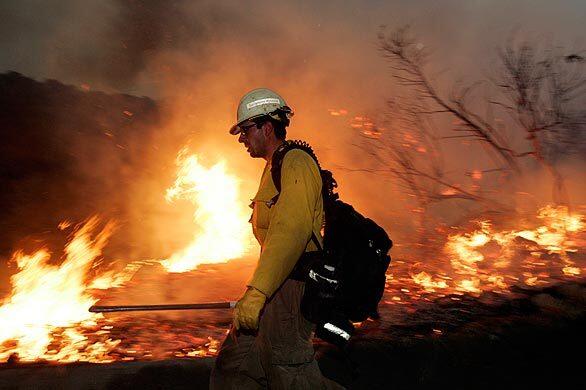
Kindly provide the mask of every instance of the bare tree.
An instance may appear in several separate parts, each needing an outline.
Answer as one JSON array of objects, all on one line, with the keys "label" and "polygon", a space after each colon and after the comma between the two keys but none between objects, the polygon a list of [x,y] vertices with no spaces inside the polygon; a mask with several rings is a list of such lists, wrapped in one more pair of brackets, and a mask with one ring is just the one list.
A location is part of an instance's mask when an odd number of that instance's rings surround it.
[{"label": "bare tree", "polygon": [[[501,71],[495,82],[501,93],[496,97],[485,102],[507,112],[514,118],[512,130],[523,135],[528,142],[529,150],[519,151],[512,147],[506,136],[493,122],[491,116],[479,114],[473,107],[470,100],[478,83],[465,87],[454,87],[448,97],[440,93],[424,69],[429,57],[428,52],[410,35],[408,27],[403,27],[386,34],[382,31],[379,35],[379,46],[382,54],[389,62],[393,76],[398,84],[410,92],[407,98],[400,99],[392,104],[393,113],[401,118],[403,131],[408,132],[429,152],[425,157],[417,154],[403,143],[381,137],[376,142],[369,142],[365,148],[375,154],[381,165],[385,165],[418,200],[420,206],[446,199],[457,198],[490,204],[494,207],[506,209],[504,205],[495,200],[485,196],[479,191],[471,192],[447,179],[442,169],[439,139],[458,138],[477,142],[492,159],[494,166],[486,168],[485,172],[502,172],[514,175],[522,174],[521,157],[532,156],[550,172],[554,179],[554,202],[567,202],[562,176],[556,168],[553,150],[562,140],[573,139],[584,132],[583,109],[579,102],[584,97],[585,77],[582,57],[578,54],[562,57],[550,51],[538,57],[529,44],[516,45],[510,44],[500,51]],[[433,116],[450,115],[455,121],[454,135],[440,137],[434,127]]]},{"label": "bare tree", "polygon": [[424,122],[428,118],[418,115],[411,107],[400,104],[392,104],[392,117],[399,118],[398,124],[395,120],[392,133],[379,128],[369,119],[370,126],[363,127],[364,142],[358,146],[377,163],[368,172],[380,174],[390,174],[396,178],[396,184],[401,188],[403,193],[413,198],[416,205],[417,225],[421,235],[429,240],[429,231],[438,225],[439,221],[434,219],[430,209],[433,205],[446,200],[463,200],[475,202],[485,210],[496,212],[511,212],[511,208],[484,193],[480,184],[480,177],[488,172],[473,171],[464,173],[472,182],[472,186],[454,182],[445,170],[444,161],[445,154],[442,150],[440,139],[432,121]]},{"label": "bare tree", "polygon": [[585,59],[577,54],[564,55],[558,54],[552,49],[539,54],[534,47],[525,42],[515,45],[512,41],[498,53],[502,64],[500,74],[496,82],[502,92],[502,96],[491,102],[505,109],[515,121],[516,129],[524,133],[530,144],[530,150],[515,154],[517,157],[532,156],[551,174],[554,180],[553,197],[556,202],[568,203],[568,196],[562,175],[556,167],[556,160],[561,149],[566,154],[578,150],[581,143],[583,143],[585,124],[583,107],[586,88],[586,75],[583,64]]},{"label": "bare tree", "polygon": [[[459,133],[457,137],[480,141],[494,151],[505,168],[518,172],[519,168],[513,151],[494,126],[487,120],[470,109],[467,100],[475,85],[463,88],[454,88],[450,97],[443,97],[436,89],[423,69],[428,59],[428,54],[425,48],[419,44],[409,35],[408,26],[393,31],[390,35],[379,34],[380,48],[383,56],[388,59],[394,77],[400,85],[413,89],[419,102],[412,102],[417,115],[425,115],[446,113],[454,117],[459,121],[455,131]],[[432,110],[427,108],[428,104],[432,106]]]}]

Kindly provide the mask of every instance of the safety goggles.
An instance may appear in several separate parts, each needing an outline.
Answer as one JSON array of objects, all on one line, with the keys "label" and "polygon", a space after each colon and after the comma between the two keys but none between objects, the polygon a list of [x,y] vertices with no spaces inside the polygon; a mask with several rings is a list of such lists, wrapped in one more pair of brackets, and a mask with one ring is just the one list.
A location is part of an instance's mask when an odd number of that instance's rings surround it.
[{"label": "safety goggles", "polygon": [[246,123],[245,123],[238,126],[240,135],[241,133],[244,137],[248,136],[250,130],[256,127],[258,127],[257,123],[251,121]]},{"label": "safety goggles", "polygon": [[245,136],[247,136],[249,131],[255,127],[260,128],[266,121],[270,119],[270,116],[266,115],[264,115],[251,119],[250,119],[244,122],[238,126],[240,133],[241,133]]}]

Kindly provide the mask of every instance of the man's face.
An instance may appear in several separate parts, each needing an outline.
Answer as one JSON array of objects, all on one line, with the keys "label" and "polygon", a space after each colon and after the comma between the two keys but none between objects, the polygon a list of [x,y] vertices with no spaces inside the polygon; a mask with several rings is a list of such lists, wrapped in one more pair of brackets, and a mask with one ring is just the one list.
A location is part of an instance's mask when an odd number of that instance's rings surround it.
[{"label": "man's face", "polygon": [[262,126],[258,127],[254,124],[245,125],[241,127],[241,131],[239,135],[238,142],[243,143],[251,157],[256,158],[264,157],[266,150],[266,137],[263,131]]}]

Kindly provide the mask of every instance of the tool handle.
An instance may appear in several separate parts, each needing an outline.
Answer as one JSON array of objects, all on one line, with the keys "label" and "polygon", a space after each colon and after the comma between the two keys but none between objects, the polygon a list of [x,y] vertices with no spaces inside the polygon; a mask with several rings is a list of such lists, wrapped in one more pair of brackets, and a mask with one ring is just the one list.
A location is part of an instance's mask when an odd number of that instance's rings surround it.
[{"label": "tool handle", "polygon": [[227,301],[225,302],[195,303],[196,304],[175,304],[153,305],[129,305],[107,306],[91,306],[89,309],[90,312],[97,313],[122,312],[135,311],[152,311],[175,310],[190,310],[213,309],[227,309],[234,308],[236,303],[235,301]]}]

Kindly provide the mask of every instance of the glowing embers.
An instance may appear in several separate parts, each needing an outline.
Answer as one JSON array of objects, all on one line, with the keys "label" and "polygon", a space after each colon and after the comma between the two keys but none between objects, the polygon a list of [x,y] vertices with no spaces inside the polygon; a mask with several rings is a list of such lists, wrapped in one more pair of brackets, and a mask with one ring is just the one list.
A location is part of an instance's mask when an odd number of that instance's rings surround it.
[{"label": "glowing embers", "polygon": [[[431,275],[424,271],[422,271],[414,275],[412,275],[413,281],[417,284],[422,286],[426,291],[430,292],[434,292],[439,289],[444,289],[448,287],[447,281],[445,279],[437,278],[434,279]],[[405,292],[409,292],[408,290]]]},{"label": "glowing embers", "polygon": [[345,116],[348,114],[348,110],[344,109],[337,109],[331,108],[327,110],[331,116]]},{"label": "glowing embers", "polygon": [[379,138],[385,129],[377,126],[369,117],[365,116],[356,116],[350,121],[350,126],[355,129],[359,129],[363,135],[372,138]]},{"label": "glowing embers", "polygon": [[[488,221],[479,222],[476,229],[446,236],[442,251],[434,246],[419,242],[401,257],[394,257],[388,277],[387,294],[401,296],[401,303],[387,298],[383,303],[411,305],[420,300],[430,301],[442,297],[468,294],[476,296],[486,293],[509,294],[513,285],[528,288],[538,288],[583,277],[586,272],[586,257],[583,251],[586,234],[584,215],[578,212],[571,212],[565,207],[548,205],[538,210],[532,222],[517,223],[524,228],[516,229],[497,229]],[[414,257],[413,253],[422,249],[428,254]]]},{"label": "glowing embers", "polygon": [[199,357],[216,356],[219,350],[221,343],[221,341],[210,336],[207,343],[196,348],[187,348],[183,349],[179,352],[174,353],[174,357]]},{"label": "glowing embers", "polygon": [[487,221],[480,222],[480,228],[476,231],[449,236],[445,248],[453,270],[455,287],[459,291],[476,293],[489,290],[502,290],[519,281],[530,286],[549,284],[551,280],[564,276],[578,276],[584,271],[571,258],[568,254],[578,252],[578,246],[574,240],[578,234],[584,230],[583,215],[570,213],[567,208],[562,206],[556,207],[549,205],[538,210],[537,217],[541,225],[533,229],[500,231],[494,231],[491,224]]},{"label": "glowing embers", "polygon": [[49,263],[51,255],[46,249],[42,249],[29,256],[19,251],[12,256],[19,269],[11,278],[12,292],[0,307],[0,362],[5,361],[12,355],[16,354],[19,360],[30,361],[39,359],[61,361],[103,361],[105,353],[118,343],[109,339],[90,344],[87,337],[83,335],[83,329],[95,327],[97,316],[88,312],[88,308],[97,301],[87,290],[91,282],[90,271],[101,255],[102,250],[114,228],[111,222],[100,228],[99,218],[93,217],[75,231],[72,238],[65,247],[65,256],[60,265],[53,265]]},{"label": "glowing embers", "polygon": [[166,198],[168,202],[178,199],[185,199],[193,203],[196,208],[194,215],[195,230],[193,240],[187,247],[176,253],[162,263],[169,272],[183,272],[193,270],[201,263],[219,263],[243,256],[248,251],[251,241],[250,227],[247,223],[249,216],[243,205],[242,197],[239,192],[239,179],[235,176],[226,173],[225,164],[222,160],[208,169],[200,164],[197,154],[189,154],[185,147],[179,154],[177,158],[178,171],[176,180],[173,186],[167,190]]}]

